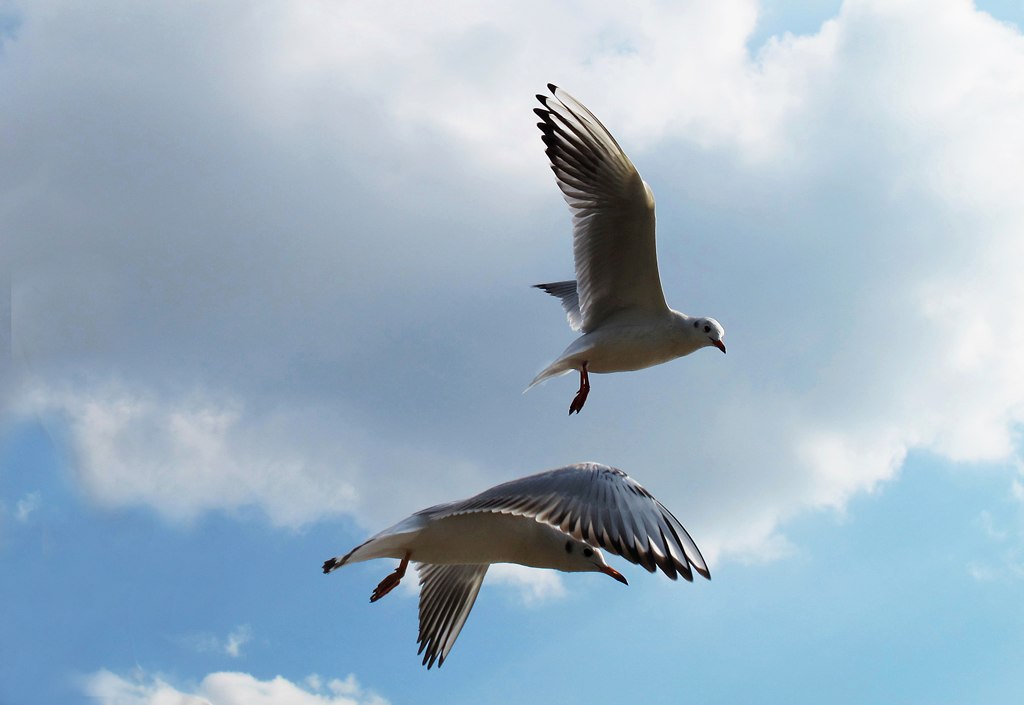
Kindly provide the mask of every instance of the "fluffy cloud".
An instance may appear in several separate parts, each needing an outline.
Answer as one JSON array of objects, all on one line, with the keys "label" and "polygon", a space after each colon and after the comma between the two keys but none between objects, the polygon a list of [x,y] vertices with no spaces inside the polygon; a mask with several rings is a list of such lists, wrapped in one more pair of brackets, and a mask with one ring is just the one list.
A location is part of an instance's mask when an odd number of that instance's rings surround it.
[{"label": "fluffy cloud", "polygon": [[[100,384],[83,389],[35,386],[20,399],[21,414],[34,413],[52,427],[69,429],[76,479],[89,497],[100,506],[150,506],[172,521],[188,523],[202,512],[216,510],[232,512],[259,506],[276,525],[297,528],[324,518],[351,513],[371,522],[398,518],[394,504],[414,507],[425,498],[440,501],[480,473],[471,465],[448,456],[404,448],[399,438],[375,450],[342,406],[319,404],[301,409],[268,409],[255,405],[246,406],[240,398],[196,392],[170,397],[129,389],[121,384]],[[383,472],[381,468],[411,468],[420,465],[446,469],[428,491],[407,483],[403,472]]]},{"label": "fluffy cloud", "polygon": [[316,674],[308,677],[302,686],[279,676],[264,682],[247,673],[221,672],[208,674],[194,689],[182,690],[158,677],[141,676],[130,679],[106,670],[101,670],[88,676],[83,683],[84,693],[103,705],[288,705],[386,705],[387,701],[361,687],[353,674],[343,680],[334,678],[326,682]]},{"label": "fluffy cloud", "polygon": [[[1023,258],[1024,38],[964,1],[850,1],[814,35],[774,37],[752,55],[745,43],[758,22],[755,2],[718,3],[594,3],[587,11],[535,2],[485,13],[463,2],[427,11],[313,3],[228,13],[214,5],[88,13],[72,4],[31,12],[0,66],[0,106],[8,116],[4,207],[13,231],[15,356],[21,363],[24,407],[65,420],[83,485],[102,504],[143,503],[185,520],[204,510],[261,506],[275,522],[293,526],[334,513],[354,513],[372,529],[434,501],[464,496],[509,477],[577,460],[620,464],[674,509],[706,552],[767,558],[787,551],[779,524],[806,508],[834,507],[892,477],[915,450],[970,463],[1010,460],[1024,409],[1024,284],[1016,266]],[[568,219],[545,166],[530,114],[530,94],[556,79],[596,111],[638,164],[659,198],[660,254],[668,300],[689,313],[716,315],[728,330],[729,356],[700,355],[643,373],[598,378],[583,418],[562,419],[572,386],[557,380],[518,398],[527,381],[570,337],[556,306],[524,286],[570,274]]]},{"label": "fluffy cloud", "polygon": [[73,430],[79,481],[88,494],[102,505],[148,504],[175,520],[188,521],[198,513],[212,509],[233,510],[251,504],[261,504],[275,523],[294,526],[352,508],[356,493],[334,466],[324,466],[302,453],[301,446],[290,444],[302,437],[302,431],[271,415],[260,420],[249,417],[242,424],[240,411],[234,404],[194,397],[169,404],[155,397],[111,388],[90,396],[76,393],[31,398],[29,407],[43,412],[59,408]]}]

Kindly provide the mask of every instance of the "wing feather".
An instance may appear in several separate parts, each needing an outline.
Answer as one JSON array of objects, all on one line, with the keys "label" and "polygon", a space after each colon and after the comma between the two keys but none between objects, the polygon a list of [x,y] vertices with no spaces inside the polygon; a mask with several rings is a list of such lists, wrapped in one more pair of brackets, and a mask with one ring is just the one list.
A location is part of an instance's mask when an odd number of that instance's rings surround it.
[{"label": "wing feather", "polygon": [[595,463],[583,463],[541,473],[501,484],[466,500],[445,505],[432,514],[436,517],[477,512],[491,512],[524,515],[555,527],[578,539],[606,549],[651,572],[659,569],[674,580],[679,575],[692,582],[694,571],[710,580],[708,567],[697,546],[677,518],[642,486],[620,470]]},{"label": "wing feather", "polygon": [[488,568],[487,564],[457,565],[418,564],[417,568],[420,586],[419,618],[420,628],[417,642],[420,646],[418,653],[423,653],[423,663],[429,669],[437,662],[438,667],[442,665],[464,625],[474,604]]},{"label": "wing feather", "polygon": [[659,313],[667,310],[657,265],[653,195],[629,159],[597,117],[571,95],[549,83],[552,96],[536,96],[543,107],[533,109],[542,120],[538,124],[557,183],[573,214],[575,267],[583,332],[588,332],[618,312],[628,309],[640,309]]}]

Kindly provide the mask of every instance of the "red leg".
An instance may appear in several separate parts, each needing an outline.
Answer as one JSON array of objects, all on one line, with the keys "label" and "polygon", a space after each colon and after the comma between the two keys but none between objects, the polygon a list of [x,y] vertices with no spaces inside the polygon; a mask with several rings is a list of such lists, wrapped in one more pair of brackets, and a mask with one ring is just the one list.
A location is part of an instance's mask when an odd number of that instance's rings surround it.
[{"label": "red leg", "polygon": [[585,361],[581,364],[580,375],[580,387],[576,395],[569,408],[569,416],[574,412],[578,414],[584,405],[590,390],[589,376],[587,370],[587,362]]},{"label": "red leg", "polygon": [[398,585],[405,574],[411,556],[407,552],[397,569],[382,580],[375,589],[371,596],[370,603],[374,602],[382,598]]}]

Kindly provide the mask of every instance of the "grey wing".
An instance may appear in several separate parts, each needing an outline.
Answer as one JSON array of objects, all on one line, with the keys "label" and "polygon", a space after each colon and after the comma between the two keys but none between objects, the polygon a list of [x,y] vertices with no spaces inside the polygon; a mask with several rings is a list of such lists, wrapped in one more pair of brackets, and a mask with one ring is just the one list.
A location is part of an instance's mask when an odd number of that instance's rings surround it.
[{"label": "grey wing", "polygon": [[570,535],[616,554],[653,572],[658,568],[673,580],[679,575],[692,582],[692,570],[710,580],[710,572],[697,546],[677,518],[642,486],[620,470],[595,463],[583,463],[541,473],[498,485],[472,498],[446,506],[445,514],[486,511],[529,516],[560,529]]},{"label": "grey wing", "polygon": [[576,280],[533,285],[547,293],[560,299],[561,304],[566,313],[568,321],[572,330],[580,330],[583,325],[583,318],[580,308]]},{"label": "grey wing", "polygon": [[537,95],[543,107],[534,110],[543,122],[538,123],[558,185],[572,212],[574,227],[574,258],[583,331],[588,332],[619,311],[637,309],[659,312],[667,310],[657,265],[653,195],[633,165],[608,131],[590,111],[565,91],[549,83],[553,97]]},{"label": "grey wing", "polygon": [[488,564],[458,565],[419,564],[417,568],[420,584],[418,653],[423,653],[423,663],[429,670],[437,661],[438,667],[442,665],[466,621],[473,606],[488,568]]}]

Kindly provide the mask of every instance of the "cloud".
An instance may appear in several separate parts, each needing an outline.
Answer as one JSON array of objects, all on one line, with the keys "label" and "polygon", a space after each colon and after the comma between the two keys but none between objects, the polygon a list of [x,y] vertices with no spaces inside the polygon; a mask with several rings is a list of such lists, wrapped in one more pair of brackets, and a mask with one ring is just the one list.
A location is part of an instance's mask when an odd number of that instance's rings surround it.
[{"label": "cloud", "polygon": [[522,602],[526,605],[532,605],[564,597],[566,590],[560,574],[554,571],[540,570],[514,564],[494,564],[488,571],[486,582],[509,586],[516,590]]},{"label": "cloud", "polygon": [[1011,485],[1011,495],[1014,500],[1020,503],[1024,503],[1024,484],[1018,479],[1014,478]]},{"label": "cloud", "polygon": [[76,392],[38,395],[25,403],[42,413],[59,409],[73,430],[80,484],[97,503],[108,506],[147,504],[176,521],[189,521],[199,513],[213,509],[233,510],[255,503],[262,505],[275,523],[294,526],[351,508],[356,494],[343,475],[302,455],[300,446],[281,441],[282,436],[296,441],[304,434],[289,421],[270,415],[241,424],[241,410],[229,401],[190,396],[168,405],[150,395],[109,387],[93,397]]},{"label": "cloud", "polygon": [[967,571],[972,578],[978,582],[985,583],[993,581],[997,576],[995,570],[988,566],[973,561],[968,563]]},{"label": "cloud", "polygon": [[[850,0],[813,35],[773,37],[752,55],[745,44],[757,23],[757,4],[738,2],[597,4],[587,13],[535,2],[485,14],[461,1],[423,12],[311,2],[230,15],[208,4],[105,13],[56,2],[4,42],[0,100],[10,138],[3,144],[5,209],[12,233],[14,350],[22,406],[67,426],[87,495],[102,505],[145,504],[176,520],[254,505],[286,527],[347,513],[374,530],[430,503],[466,496],[501,480],[573,461],[598,460],[624,467],[678,514],[709,558],[725,553],[753,560],[785,554],[784,521],[807,509],[836,508],[892,478],[915,451],[966,463],[1012,461],[1024,412],[1024,283],[1021,279],[1024,172],[1024,38],[965,2]],[[600,114],[651,183],[659,202],[659,253],[668,300],[689,313],[716,315],[728,329],[729,356],[696,355],[651,371],[597,378],[584,419],[562,419],[572,390],[558,379],[519,397],[531,376],[571,338],[557,307],[525,287],[570,273],[568,218],[545,165],[530,114],[531,95],[553,78]]]},{"label": "cloud", "polygon": [[353,674],[344,679],[333,679],[326,681],[313,674],[305,680],[304,687],[279,676],[264,682],[247,673],[231,672],[210,673],[195,687],[182,690],[159,677],[142,675],[129,679],[107,670],[99,670],[83,680],[83,692],[103,705],[164,705],[168,703],[215,705],[386,705],[387,701],[362,687]]},{"label": "cloud", "polygon": [[[355,427],[348,412],[340,405],[311,404],[304,408],[265,408],[258,404],[247,405],[238,397],[199,391],[168,397],[114,382],[80,388],[33,386],[17,403],[21,414],[37,414],[52,427],[67,429],[77,480],[90,499],[101,506],[151,506],[171,521],[187,523],[206,510],[236,512],[251,507],[260,508],[275,525],[297,528],[325,518],[352,512],[360,517],[396,516],[393,504],[404,504],[412,511],[425,497],[440,500],[479,471],[471,465],[454,457],[403,447],[400,438],[371,453],[363,431]],[[444,467],[445,474],[428,491],[406,483],[404,474],[382,474],[378,468]]]},{"label": "cloud", "polygon": [[1017,581],[1024,579],[1024,514],[1021,510],[1019,498],[1015,496],[1018,489],[1018,483],[1015,478],[1011,485],[1009,501],[1005,501],[998,510],[985,509],[980,511],[975,522],[981,534],[986,541],[982,543],[979,555],[967,563],[968,574],[978,582]]},{"label": "cloud", "polygon": [[239,626],[229,632],[226,638],[221,639],[209,633],[195,634],[184,637],[179,641],[189,647],[203,653],[222,653],[234,658],[242,657],[242,647],[253,640],[253,630],[247,623]]},{"label": "cloud", "polygon": [[1009,536],[1008,531],[997,526],[990,511],[984,509],[979,515],[977,520],[979,524],[988,538],[994,541],[1005,541]]},{"label": "cloud", "polygon": [[31,492],[19,499],[15,506],[14,518],[18,521],[23,523],[28,521],[29,517],[41,504],[41,494],[38,492]]},{"label": "cloud", "polygon": [[241,655],[241,647],[252,639],[252,629],[247,625],[241,625],[228,635],[224,648],[225,652],[230,656],[237,658]]}]

